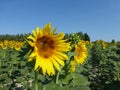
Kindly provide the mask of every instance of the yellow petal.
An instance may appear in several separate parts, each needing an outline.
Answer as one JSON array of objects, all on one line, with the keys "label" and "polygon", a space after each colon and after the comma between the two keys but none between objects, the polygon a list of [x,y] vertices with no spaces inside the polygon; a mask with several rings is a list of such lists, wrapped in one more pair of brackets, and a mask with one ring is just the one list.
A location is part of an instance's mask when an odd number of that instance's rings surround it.
[{"label": "yellow petal", "polygon": [[50,60],[46,61],[46,63],[47,67],[46,67],[48,75],[52,75],[50,74],[54,75],[55,73],[52,62]]},{"label": "yellow petal", "polygon": [[59,52],[57,52],[55,53],[57,57],[58,57],[62,60],[68,60],[68,56],[66,54]]},{"label": "yellow petal", "polygon": [[35,41],[35,38],[34,37],[30,35],[29,37],[28,35],[28,39],[30,39],[34,41]]},{"label": "yellow petal", "polygon": [[38,34],[34,31],[36,30],[32,30],[33,36],[36,37],[37,35]]},{"label": "yellow petal", "polygon": [[32,58],[30,58],[29,56],[28,62],[30,62],[34,59]]},{"label": "yellow petal", "polygon": [[56,35],[54,35],[55,40],[59,40],[64,38],[65,34],[62,32]]},{"label": "yellow petal", "polygon": [[34,69],[35,71],[39,68],[39,64],[38,60],[36,60]]},{"label": "yellow petal", "polygon": [[60,57],[54,56],[52,58],[57,61],[60,65],[64,66],[64,61],[59,58]]},{"label": "yellow petal", "polygon": [[33,46],[36,44],[31,41],[28,41],[28,40],[26,41],[30,44],[29,45],[33,47]]},{"label": "yellow petal", "polygon": [[60,70],[60,65],[56,62],[57,61],[52,58],[50,58],[50,59],[55,67],[56,67],[59,72]]},{"label": "yellow petal", "polygon": [[36,59],[37,62],[35,62],[39,64],[39,65],[42,69],[43,74],[45,75],[46,73],[46,69],[47,65],[46,64],[45,59],[39,56],[37,56]]},{"label": "yellow petal", "polygon": [[30,55],[29,57],[32,58],[36,56],[36,52],[34,50]]}]

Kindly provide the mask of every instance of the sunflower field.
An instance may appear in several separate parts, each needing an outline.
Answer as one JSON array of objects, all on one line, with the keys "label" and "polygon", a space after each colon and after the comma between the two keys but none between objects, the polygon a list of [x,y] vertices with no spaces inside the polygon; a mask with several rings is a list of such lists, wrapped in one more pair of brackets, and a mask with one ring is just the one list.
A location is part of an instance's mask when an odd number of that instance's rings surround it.
[{"label": "sunflower field", "polygon": [[90,41],[90,37],[86,34],[88,33],[83,34],[82,32],[73,33],[69,34],[59,33],[55,33],[57,29],[52,29],[51,24],[47,24],[42,28],[38,27],[30,33],[26,34],[10,35],[8,34],[4,35],[0,35],[0,90],[120,90],[120,42],[116,42],[115,40],[110,41],[112,42],[107,42],[103,40],[97,40],[93,42]]}]

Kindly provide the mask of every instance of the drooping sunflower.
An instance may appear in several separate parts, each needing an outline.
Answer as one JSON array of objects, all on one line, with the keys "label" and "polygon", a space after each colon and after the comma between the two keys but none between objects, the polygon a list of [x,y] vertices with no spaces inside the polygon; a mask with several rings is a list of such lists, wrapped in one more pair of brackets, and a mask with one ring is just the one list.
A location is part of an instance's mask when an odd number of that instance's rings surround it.
[{"label": "drooping sunflower", "polygon": [[83,64],[83,63],[87,57],[88,53],[86,46],[86,44],[85,43],[81,41],[82,42],[80,42],[76,45],[75,46],[75,51],[77,54],[78,55],[74,56],[75,61],[79,64]]},{"label": "drooping sunflower", "polygon": [[56,29],[53,29],[53,31],[50,23],[49,23],[45,25],[43,29],[42,29],[38,27],[37,26],[36,31],[34,30],[32,30],[33,35],[28,36],[28,42],[30,45],[30,46],[34,48],[32,52],[29,57],[29,61],[35,60],[35,63],[34,70],[37,71],[40,69],[41,69],[43,74],[45,75],[46,74],[51,75],[55,75],[55,68],[59,71],[60,71],[60,67],[61,65],[64,66],[64,60],[68,60],[68,58],[66,54],[63,52],[66,52],[70,50],[70,43],[65,40],[63,40],[65,34],[63,33],[61,33],[55,34]]}]

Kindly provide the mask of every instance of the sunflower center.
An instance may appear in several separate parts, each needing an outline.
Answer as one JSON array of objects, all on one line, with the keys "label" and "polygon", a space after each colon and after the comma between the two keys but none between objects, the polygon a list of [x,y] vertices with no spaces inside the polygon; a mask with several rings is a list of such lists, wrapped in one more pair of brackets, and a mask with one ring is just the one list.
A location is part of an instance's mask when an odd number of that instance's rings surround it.
[{"label": "sunflower center", "polygon": [[54,49],[55,45],[54,47],[54,41],[49,37],[44,36],[42,37],[37,40],[37,41],[36,45],[38,49],[39,55],[45,57],[43,58],[47,58],[53,54]]}]

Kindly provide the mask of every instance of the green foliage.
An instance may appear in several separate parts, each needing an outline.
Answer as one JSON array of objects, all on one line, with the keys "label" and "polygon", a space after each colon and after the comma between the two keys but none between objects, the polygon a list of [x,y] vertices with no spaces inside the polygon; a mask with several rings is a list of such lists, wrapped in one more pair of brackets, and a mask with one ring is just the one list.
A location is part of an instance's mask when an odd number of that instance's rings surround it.
[{"label": "green foliage", "polygon": [[[91,82],[90,86],[92,90],[119,90],[120,88],[119,84],[120,78],[120,68],[119,70],[120,65],[120,61],[119,48],[120,48],[119,45],[113,44],[113,43],[108,47],[105,48],[107,49],[103,49],[100,43],[96,42],[95,41],[91,49],[89,54],[90,54],[89,60],[86,65],[88,66],[84,66],[85,68],[83,72],[85,76],[86,75],[88,77],[90,82]],[[113,86],[114,84],[114,88]],[[116,86],[118,87],[115,87]]]},{"label": "green foliage", "polygon": [[90,41],[90,38],[86,32],[84,35],[84,40],[86,41]]},{"label": "green foliage", "polygon": [[11,35],[10,34],[0,35],[0,41],[9,40],[24,41],[25,37],[29,35],[30,33],[26,34],[23,34]]},{"label": "green foliage", "polygon": [[[19,88],[23,88],[27,90],[33,90],[34,88],[34,72],[33,70],[34,66],[34,62],[27,62],[30,51],[29,50],[30,46],[26,44],[25,44],[21,50],[17,51],[14,49],[12,49],[8,48],[4,50],[1,47],[0,50],[0,90],[4,89],[9,90],[17,89]],[[62,90],[71,90],[75,88],[78,89],[82,88],[80,89],[90,90],[89,85],[88,79],[82,75],[81,74],[80,72],[73,73],[69,71],[70,65],[69,66],[70,61],[66,61],[65,63],[65,67],[62,67],[62,69],[60,73],[55,76],[43,76],[40,71],[38,77],[39,89],[40,90],[57,90],[55,89]],[[73,59],[73,57],[75,54],[76,53],[69,51],[71,52],[68,52],[69,59]],[[58,76],[59,77],[57,83],[56,82],[56,81],[57,76]],[[78,69],[79,71],[79,68]]]},{"label": "green foliage", "polygon": [[[103,49],[102,44],[97,42],[97,41],[92,43],[92,47],[88,46],[89,54],[88,58],[87,59],[84,64],[80,66],[76,64],[76,72],[70,72],[70,61],[74,60],[73,59],[73,56],[77,54],[73,52],[72,51],[72,50],[67,53],[68,57],[69,57],[69,61],[65,61],[65,66],[61,67],[61,71],[54,76],[43,76],[41,72],[39,72],[38,79],[39,90],[120,90],[120,42],[116,43],[114,39],[111,43],[107,43],[105,49]],[[14,49],[12,49],[8,48],[3,50],[0,46],[0,90],[13,90],[19,88],[23,88],[26,90],[34,90],[34,70],[33,72],[34,64],[36,62],[27,62],[28,58],[30,52],[29,51],[30,45],[29,47],[26,43],[21,50],[17,51]],[[79,32],[77,33],[72,34],[68,35],[68,33],[65,38],[68,38],[68,41],[72,41],[71,46],[73,46],[81,40],[84,39],[90,41],[89,36],[86,34],[81,33],[83,32]],[[24,41],[24,39],[26,35],[0,35],[0,40],[2,41],[6,39],[8,40],[12,40],[12,39],[20,41]],[[58,80],[55,79],[59,78],[58,79]]]},{"label": "green foliage", "polygon": [[72,44],[77,44],[80,40],[80,38],[77,34],[73,33],[71,35],[70,33],[69,40]]},{"label": "green foliage", "polygon": [[24,54],[26,53],[21,53],[22,51],[23,50],[19,51],[19,52],[13,49],[7,48],[9,49],[2,50],[4,49],[0,48],[0,58],[1,56],[0,61],[0,90],[3,89],[7,88],[6,87],[6,85],[8,89],[6,90],[13,90],[13,88],[17,87],[19,85],[23,86],[24,85],[28,83],[27,81],[32,80],[32,79],[31,75],[29,78],[29,76],[32,71],[32,69],[31,69],[27,67],[26,68],[27,61],[24,57]]}]

